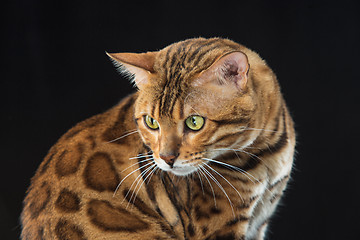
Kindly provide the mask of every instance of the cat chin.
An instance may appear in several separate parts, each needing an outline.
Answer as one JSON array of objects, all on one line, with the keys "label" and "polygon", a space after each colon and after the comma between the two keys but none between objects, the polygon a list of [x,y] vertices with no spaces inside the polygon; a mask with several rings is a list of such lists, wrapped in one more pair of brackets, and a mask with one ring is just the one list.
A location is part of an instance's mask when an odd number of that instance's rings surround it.
[{"label": "cat chin", "polygon": [[192,167],[183,167],[181,168],[174,168],[170,170],[169,171],[175,175],[180,176],[185,176],[190,174],[196,171],[196,168]]},{"label": "cat chin", "polygon": [[185,176],[190,174],[196,171],[197,169],[196,167],[188,165],[189,166],[176,166],[176,165],[172,168],[166,164],[162,164],[162,162],[159,163],[156,161],[157,166],[162,170],[168,172],[169,172],[175,175],[180,176]]}]

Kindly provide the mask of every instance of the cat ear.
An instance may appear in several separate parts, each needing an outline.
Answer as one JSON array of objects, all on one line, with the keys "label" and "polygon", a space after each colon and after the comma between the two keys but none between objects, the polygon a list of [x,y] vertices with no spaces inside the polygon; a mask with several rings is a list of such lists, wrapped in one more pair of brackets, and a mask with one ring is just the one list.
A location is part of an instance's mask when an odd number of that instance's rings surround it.
[{"label": "cat ear", "polygon": [[132,82],[140,89],[144,87],[145,85],[149,84],[149,75],[154,72],[153,68],[157,52],[137,53],[109,53],[105,52],[110,58],[118,69],[120,73],[128,77],[132,77]]},{"label": "cat ear", "polygon": [[204,84],[209,83],[220,85],[236,86],[237,89],[241,91],[245,90],[248,79],[249,64],[247,56],[243,53],[238,51],[229,53],[221,57],[217,60],[206,70],[201,73],[198,79],[194,82],[193,86],[199,86]]}]

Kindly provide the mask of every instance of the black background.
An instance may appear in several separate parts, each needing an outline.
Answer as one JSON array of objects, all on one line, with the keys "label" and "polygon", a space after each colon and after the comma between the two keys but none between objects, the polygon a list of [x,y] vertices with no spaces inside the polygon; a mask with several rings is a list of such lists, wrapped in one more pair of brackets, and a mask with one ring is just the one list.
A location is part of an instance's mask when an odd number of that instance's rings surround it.
[{"label": "black background", "polygon": [[199,36],[210,37],[217,36],[230,38],[256,51],[264,58],[277,74],[283,92],[296,123],[298,136],[297,155],[291,182],[281,205],[271,223],[269,239],[359,239],[360,216],[359,157],[359,100],[360,9],[354,2],[340,1],[205,1],[149,1],[145,2],[135,1],[57,1],[14,0],[2,2],[1,11],[1,116],[0,151],[1,155],[0,194],[0,239],[17,239],[20,232],[19,217],[25,192],[31,177],[49,149],[63,133],[77,122],[108,109],[133,90],[128,81],[119,76],[104,52],[140,52],[160,49],[173,42]]}]

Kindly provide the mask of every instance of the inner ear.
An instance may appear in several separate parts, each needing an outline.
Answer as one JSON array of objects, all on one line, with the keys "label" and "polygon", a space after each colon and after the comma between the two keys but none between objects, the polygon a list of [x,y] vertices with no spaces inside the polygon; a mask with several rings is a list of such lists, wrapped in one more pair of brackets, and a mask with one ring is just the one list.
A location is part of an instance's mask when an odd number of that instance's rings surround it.
[{"label": "inner ear", "polygon": [[110,57],[114,64],[118,69],[120,73],[133,77],[133,81],[138,88],[141,89],[146,86],[149,82],[149,78],[150,74],[154,72],[153,68],[157,52],[148,52],[146,53],[105,53]]},{"label": "inner ear", "polygon": [[194,82],[194,86],[198,86],[209,83],[213,84],[222,85],[236,86],[237,90],[245,90],[248,79],[249,64],[247,57],[244,53],[238,51],[236,52],[232,52],[222,56],[213,63],[208,69],[201,73],[198,79]]}]

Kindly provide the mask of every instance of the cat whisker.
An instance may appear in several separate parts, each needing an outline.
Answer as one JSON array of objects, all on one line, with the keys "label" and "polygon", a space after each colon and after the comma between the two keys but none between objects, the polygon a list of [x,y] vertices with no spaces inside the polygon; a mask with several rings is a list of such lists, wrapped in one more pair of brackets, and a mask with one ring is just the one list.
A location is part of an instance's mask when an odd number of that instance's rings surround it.
[{"label": "cat whisker", "polygon": [[[124,199],[128,196],[129,192],[132,188],[135,183],[137,183],[140,178],[144,176],[144,174],[146,174],[148,170],[149,172],[149,168],[154,167],[152,166],[157,165],[153,162],[149,163],[151,164],[147,164],[141,167],[146,167],[144,166],[148,165],[146,169],[141,171],[140,172],[139,174],[135,179],[130,186],[128,193],[126,194]],[[142,168],[138,168],[139,171]],[[136,190],[136,186],[137,186],[136,184],[135,188]]]},{"label": "cat whisker", "polygon": [[[149,172],[149,173],[142,182],[139,187],[138,189],[136,185],[134,191],[136,191],[135,196],[134,194],[133,202],[135,202],[135,200],[144,183],[145,183],[148,178],[149,178],[148,183],[150,182],[151,178],[152,177],[154,173],[158,168],[156,164],[153,165],[146,170],[152,170],[150,171],[151,172],[147,171],[141,176],[145,176],[146,173]],[[131,202],[131,198],[132,198],[131,196],[130,200]],[[137,188],[137,192],[136,190]]]},{"label": "cat whisker", "polygon": [[137,171],[151,164],[153,164],[153,162],[152,162],[145,164],[145,165],[138,168],[134,170],[125,176],[120,182],[117,186],[114,192],[113,196],[114,198],[119,188],[124,181],[131,175]]},{"label": "cat whisker", "polygon": [[149,184],[151,180],[151,179],[154,174],[157,174],[157,172],[160,168],[156,165],[156,167],[155,167],[153,172],[152,173],[152,174],[149,179],[148,182]]},{"label": "cat whisker", "polygon": [[129,158],[129,160],[133,159],[137,159],[147,157],[149,157],[153,155],[151,154],[147,155],[145,155],[134,157]]},{"label": "cat whisker", "polygon": [[184,104],[186,104],[189,96],[194,95],[194,94],[190,92],[191,93],[188,93],[186,97],[184,99]]},{"label": "cat whisker", "polygon": [[110,141],[107,142],[110,143],[111,143],[126,137],[131,135],[135,133],[138,133],[138,130],[133,130],[125,132],[125,134],[121,136]]},{"label": "cat whisker", "polygon": [[151,161],[155,158],[151,158],[147,159],[144,160],[140,161],[139,161],[129,166],[121,171],[121,173],[134,166],[139,165],[137,164],[149,161]]},{"label": "cat whisker", "polygon": [[[245,176],[253,183],[255,183],[254,180],[258,182],[260,181],[255,177],[246,171],[240,168],[223,162],[212,159],[206,158],[201,158],[204,160],[208,160],[206,161],[212,162],[228,167],[230,169],[235,170],[241,173]],[[254,179],[251,179],[252,178]]]},{"label": "cat whisker", "polygon": [[175,179],[175,174],[173,174],[171,180],[173,183]]},{"label": "cat whisker", "polygon": [[146,155],[151,154],[153,153],[151,149],[150,151],[149,151],[145,153],[140,153],[136,156],[142,156]]},{"label": "cat whisker", "polygon": [[233,185],[232,183],[231,185],[231,182],[227,180],[224,176],[217,171],[207,164],[205,165],[218,175],[226,181],[236,192],[242,200],[244,202],[245,202],[243,198],[239,192]]},{"label": "cat whisker", "polygon": [[190,107],[197,115],[201,116],[201,114],[196,111],[191,105]]},{"label": "cat whisker", "polygon": [[242,149],[234,149],[222,148],[224,149],[220,149],[208,150],[209,151],[228,151],[228,150],[230,151],[241,152],[246,154],[257,159],[263,163],[264,165],[270,169],[272,168],[266,164],[262,159],[255,154],[248,152]]},{"label": "cat whisker", "polygon": [[229,202],[230,206],[232,210],[232,212],[235,218],[235,213],[234,211],[233,204],[225,190],[217,179],[204,167],[205,166],[208,166],[209,168],[208,164],[204,163],[204,165],[204,166],[200,166],[199,166],[214,182],[220,189],[224,194]]},{"label": "cat whisker", "polygon": [[[207,158],[203,160],[209,160],[207,161],[218,163],[238,171],[244,174],[251,182],[256,183],[254,182],[255,180],[256,182],[261,184],[262,183],[259,179],[255,177],[251,174],[244,170],[238,167],[219,161],[213,159],[209,159]],[[241,152],[254,157],[263,162],[265,166],[267,166],[270,170],[270,167],[260,158],[256,155],[239,149],[228,149],[224,148],[226,149],[213,149],[216,150],[222,151],[233,150],[231,151]],[[265,186],[265,190],[270,192],[272,195],[272,191],[270,190]],[[253,180],[250,179],[250,177],[254,179],[254,181]],[[238,157],[239,159],[239,156]]]},{"label": "cat whisker", "polygon": [[216,148],[218,149],[207,150],[210,151],[241,151],[241,149],[237,149],[225,148]]},{"label": "cat whisker", "polygon": [[249,130],[262,131],[275,132],[279,132],[275,130],[264,129],[252,128],[246,127],[242,130]]},{"label": "cat whisker", "polygon": [[248,152],[244,150],[239,150],[242,152],[248,155],[257,159],[263,163],[267,168],[271,169],[271,168],[268,164],[267,165],[265,161],[255,154]]},{"label": "cat whisker", "polygon": [[197,175],[198,175],[201,187],[203,196],[205,195],[204,190],[203,183],[200,175],[198,171],[196,171]]},{"label": "cat whisker", "polygon": [[[138,186],[138,181],[139,182],[141,177],[143,177],[144,173],[145,175],[148,170],[149,172],[149,168],[153,166],[153,165],[149,167],[144,171],[140,172],[140,173],[135,179],[132,183],[130,187],[127,192],[127,193],[124,197],[122,201],[122,203],[124,202],[130,193],[130,192],[136,182],[137,184],[136,186]],[[132,197],[134,193],[134,192],[133,192],[129,200],[130,202]],[[152,163],[149,164],[156,164],[152,162]],[[145,166],[144,164],[143,168]]]},{"label": "cat whisker", "polygon": [[254,149],[261,150],[261,148],[257,147],[253,147],[247,146],[241,149]]},{"label": "cat whisker", "polygon": [[[246,171],[240,168],[237,168],[241,170],[240,171],[246,175],[249,179],[251,181],[254,183],[250,178],[251,176],[257,183],[261,183],[259,179],[253,176],[253,175]],[[232,150],[234,151],[236,155],[239,160],[240,162],[241,160],[239,155],[238,155],[236,150]],[[242,152],[244,152],[243,149]]]},{"label": "cat whisker", "polygon": [[216,198],[214,190],[212,185],[205,173],[203,171],[200,165],[198,169],[200,174],[205,177],[205,178],[210,186],[211,190],[213,195],[215,208],[217,207]]},{"label": "cat whisker", "polygon": [[[140,176],[142,177],[138,179],[137,184],[135,186],[134,190],[131,195],[130,197],[126,208],[128,207],[131,202],[135,202],[136,197],[141,189],[141,188],[144,183],[149,177],[155,171],[157,167],[155,163],[153,165],[149,167],[142,173],[138,176]],[[140,184],[141,178],[144,180]],[[146,176],[146,175],[149,171],[149,174]],[[139,183],[140,185],[138,188]],[[146,177],[144,178],[145,175]]]},{"label": "cat whisker", "polygon": [[[265,161],[264,161],[259,157],[256,155],[243,150],[240,151],[242,152],[257,159],[263,163],[268,169],[271,169],[271,167],[266,164]],[[272,195],[272,191],[265,186],[265,190],[271,193]],[[258,183],[262,183],[258,180],[257,181]]]}]

